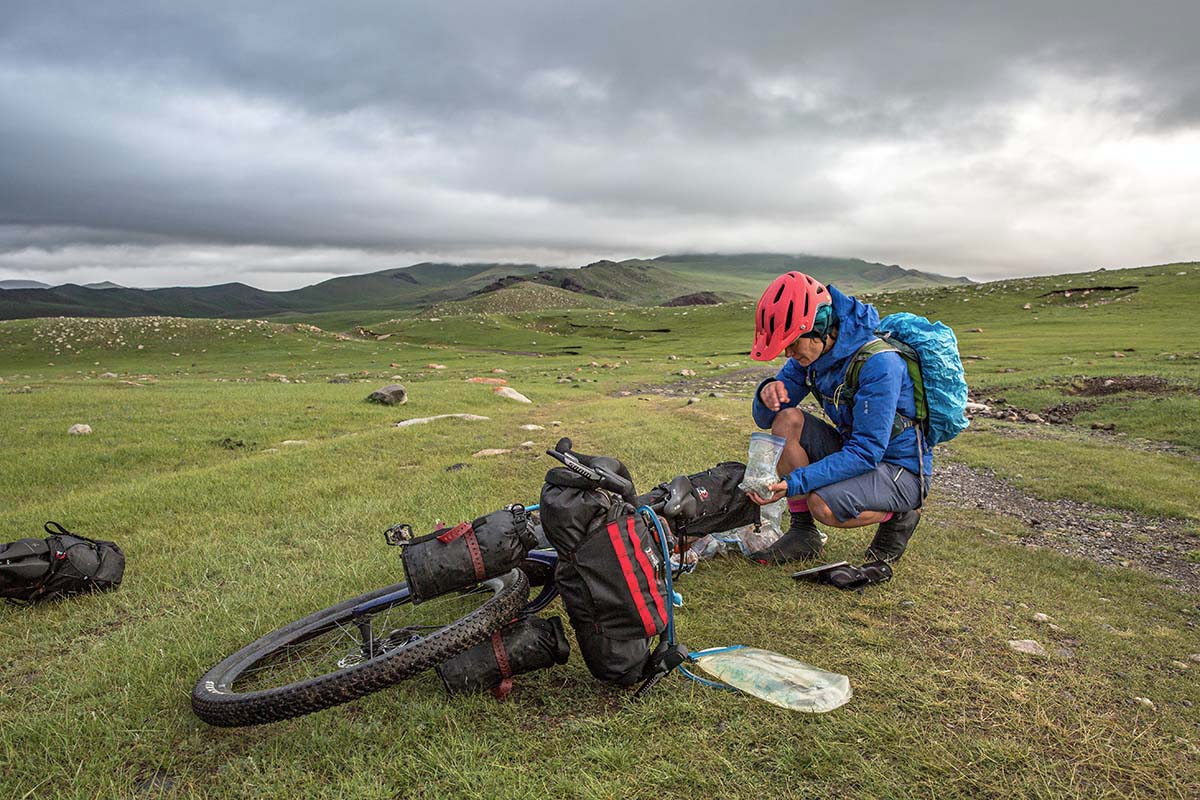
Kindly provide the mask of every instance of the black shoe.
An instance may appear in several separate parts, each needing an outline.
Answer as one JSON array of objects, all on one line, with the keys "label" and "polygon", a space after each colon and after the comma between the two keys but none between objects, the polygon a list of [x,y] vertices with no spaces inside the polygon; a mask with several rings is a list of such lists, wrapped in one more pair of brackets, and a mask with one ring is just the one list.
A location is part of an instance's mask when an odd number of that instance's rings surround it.
[{"label": "black shoe", "polygon": [[748,555],[751,560],[765,564],[780,564],[793,561],[820,558],[825,537],[816,526],[810,512],[791,512],[791,527],[783,536],[771,545]]},{"label": "black shoe", "polygon": [[903,554],[912,535],[920,519],[920,513],[915,510],[894,513],[891,519],[880,524],[873,539],[864,556],[864,561],[880,561],[891,563],[899,560]]}]

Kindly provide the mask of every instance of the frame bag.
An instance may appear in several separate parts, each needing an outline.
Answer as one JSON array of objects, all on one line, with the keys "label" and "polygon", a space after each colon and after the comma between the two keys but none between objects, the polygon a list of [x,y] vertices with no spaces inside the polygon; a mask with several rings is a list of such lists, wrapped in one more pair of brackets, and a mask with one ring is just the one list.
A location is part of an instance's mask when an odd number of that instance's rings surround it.
[{"label": "frame bag", "polygon": [[84,593],[116,590],[122,581],[125,565],[124,552],[114,542],[95,540],[74,534],[55,522],[46,522],[43,529],[51,536],[44,539],[28,538],[0,545],[0,597],[19,603],[29,603],[66,597]]},{"label": "frame bag", "polygon": [[[746,465],[740,462],[722,462],[707,470],[688,476],[692,494],[695,499],[695,512],[674,520],[674,534],[683,537],[700,537],[710,534],[726,532],[749,525],[758,525],[760,521],[760,508],[737,486],[743,481]],[[663,500],[669,492],[670,483],[664,483],[638,498],[638,505],[652,505]]]}]

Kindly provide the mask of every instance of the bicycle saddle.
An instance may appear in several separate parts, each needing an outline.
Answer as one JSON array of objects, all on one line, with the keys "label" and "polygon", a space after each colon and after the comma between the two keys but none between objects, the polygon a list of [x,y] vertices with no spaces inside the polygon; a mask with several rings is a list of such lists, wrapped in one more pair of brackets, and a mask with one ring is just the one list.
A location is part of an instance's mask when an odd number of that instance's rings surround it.
[{"label": "bicycle saddle", "polygon": [[663,516],[670,520],[685,519],[691,519],[698,515],[699,505],[692,485],[687,475],[679,475],[671,480],[667,485],[667,494],[664,500],[663,511]]}]

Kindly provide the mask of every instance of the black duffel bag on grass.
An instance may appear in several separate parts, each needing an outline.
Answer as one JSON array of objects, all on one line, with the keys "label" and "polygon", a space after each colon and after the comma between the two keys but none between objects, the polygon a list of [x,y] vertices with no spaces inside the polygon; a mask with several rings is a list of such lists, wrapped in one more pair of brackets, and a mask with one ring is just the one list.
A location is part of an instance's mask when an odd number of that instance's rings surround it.
[{"label": "black duffel bag on grass", "polygon": [[122,580],[125,566],[125,555],[114,542],[95,540],[74,534],[55,522],[48,522],[43,526],[50,537],[23,539],[0,545],[0,597],[19,603],[30,603],[92,592],[112,591],[118,588]]},{"label": "black duffel bag on grass", "polygon": [[527,552],[537,544],[531,521],[523,506],[514,504],[469,522],[464,522],[403,543],[401,553],[404,569],[414,602],[421,602],[451,591],[467,588],[485,580],[502,575],[521,564]]}]

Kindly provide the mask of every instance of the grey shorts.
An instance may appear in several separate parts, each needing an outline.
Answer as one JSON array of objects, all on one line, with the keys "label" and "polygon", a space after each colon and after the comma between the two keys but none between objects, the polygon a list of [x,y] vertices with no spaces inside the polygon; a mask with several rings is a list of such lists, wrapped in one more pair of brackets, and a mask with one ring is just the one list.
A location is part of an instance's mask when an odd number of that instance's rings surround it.
[{"label": "grey shorts", "polygon": [[[883,461],[872,471],[814,490],[841,523],[854,518],[864,511],[903,511],[919,508],[923,502],[919,476],[906,468]],[[836,429],[820,418],[804,411],[805,421],[799,442],[813,463],[842,449],[842,440]]]}]

